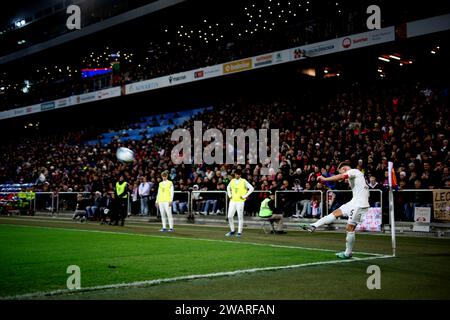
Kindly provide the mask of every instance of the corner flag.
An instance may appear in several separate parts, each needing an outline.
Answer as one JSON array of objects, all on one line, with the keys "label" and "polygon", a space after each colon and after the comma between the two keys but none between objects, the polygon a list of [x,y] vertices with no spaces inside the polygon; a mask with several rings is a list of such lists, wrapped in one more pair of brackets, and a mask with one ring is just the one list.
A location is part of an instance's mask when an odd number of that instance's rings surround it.
[{"label": "corner flag", "polygon": [[393,167],[393,162],[388,162],[388,169],[389,175],[388,173],[389,187],[389,210],[390,222],[391,236],[393,255],[395,258],[396,254],[396,249],[395,228],[394,206],[393,187],[397,190],[397,182],[395,174]]},{"label": "corner flag", "polygon": [[395,172],[393,168],[393,162],[388,162],[389,180],[389,187],[391,188],[395,188],[396,190],[397,186],[398,186],[396,177]]}]

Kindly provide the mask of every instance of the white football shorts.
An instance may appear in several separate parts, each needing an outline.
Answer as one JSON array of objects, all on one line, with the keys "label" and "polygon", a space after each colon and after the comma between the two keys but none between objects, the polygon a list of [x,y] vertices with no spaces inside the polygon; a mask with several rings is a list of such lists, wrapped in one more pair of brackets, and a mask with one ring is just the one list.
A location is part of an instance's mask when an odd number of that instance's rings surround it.
[{"label": "white football shorts", "polygon": [[366,208],[356,206],[356,205],[350,202],[349,202],[338,208],[342,211],[344,217],[348,217],[348,219],[347,224],[354,225],[356,225],[362,221],[363,216],[365,216],[368,211],[369,207],[364,207]]}]

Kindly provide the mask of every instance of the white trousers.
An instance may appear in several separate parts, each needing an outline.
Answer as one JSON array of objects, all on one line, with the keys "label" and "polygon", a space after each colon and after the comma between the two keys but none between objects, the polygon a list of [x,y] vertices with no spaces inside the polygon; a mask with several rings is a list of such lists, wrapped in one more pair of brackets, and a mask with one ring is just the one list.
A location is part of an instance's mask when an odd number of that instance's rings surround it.
[{"label": "white trousers", "polygon": [[235,232],[234,221],[234,216],[237,210],[238,218],[238,233],[242,233],[243,229],[244,220],[243,219],[244,206],[245,202],[237,202],[231,201],[229,202],[228,213],[228,219],[231,232]]},{"label": "white trousers", "polygon": [[167,222],[167,218],[169,223],[169,228],[172,229],[173,227],[173,223],[172,208],[173,207],[169,206],[169,202],[159,202],[158,204],[161,216],[162,224],[163,229],[166,229]]}]

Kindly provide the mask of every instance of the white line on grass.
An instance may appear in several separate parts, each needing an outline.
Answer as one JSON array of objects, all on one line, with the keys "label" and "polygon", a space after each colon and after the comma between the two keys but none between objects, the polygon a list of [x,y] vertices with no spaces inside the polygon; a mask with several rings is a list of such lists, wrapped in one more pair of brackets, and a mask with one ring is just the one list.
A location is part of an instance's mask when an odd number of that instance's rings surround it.
[{"label": "white line on grass", "polygon": [[[272,244],[267,244],[251,242],[242,241],[222,240],[215,239],[193,238],[184,237],[176,236],[172,237],[168,236],[163,236],[135,233],[124,232],[104,231],[100,230],[78,229],[61,228],[57,227],[43,226],[32,226],[28,225],[8,224],[9,225],[20,227],[25,227],[38,228],[60,230],[68,231],[87,232],[99,233],[110,234],[117,234],[127,235],[147,237],[160,238],[165,238],[184,240],[193,240],[215,242],[231,244],[236,244],[243,245],[247,244],[250,245],[268,247],[281,248],[298,249],[315,251],[332,252],[336,252],[336,250],[318,248],[314,248],[297,246],[292,246]],[[373,256],[380,257],[384,256],[383,254],[371,253],[355,251],[354,254],[360,254]],[[23,220],[14,218],[7,218],[7,219],[24,221]]]},{"label": "white line on grass", "polygon": [[142,281],[96,286],[83,288],[76,290],[63,289],[45,292],[38,292],[20,295],[11,296],[0,298],[5,300],[20,299],[28,299],[53,296],[58,295],[71,294],[94,291],[112,289],[138,287],[149,286],[180,281],[219,277],[230,276],[234,276],[240,274],[252,273],[264,271],[274,271],[304,267],[326,265],[331,264],[346,263],[358,261],[366,261],[375,259],[392,258],[392,256],[384,255],[380,256],[363,258],[354,258],[347,260],[337,260],[318,262],[272,267],[256,268],[214,273],[194,275],[183,276],[171,278],[166,278]]}]

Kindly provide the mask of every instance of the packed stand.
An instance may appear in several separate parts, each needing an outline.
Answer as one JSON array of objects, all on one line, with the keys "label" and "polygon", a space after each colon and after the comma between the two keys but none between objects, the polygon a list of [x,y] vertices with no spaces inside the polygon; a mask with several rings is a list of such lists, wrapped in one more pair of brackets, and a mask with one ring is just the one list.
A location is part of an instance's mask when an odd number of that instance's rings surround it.
[{"label": "packed stand", "polygon": [[[114,140],[109,144],[84,145],[82,133],[71,133],[61,137],[30,138],[1,146],[3,156],[0,160],[0,182],[36,183],[35,191],[68,191],[106,194],[114,191],[114,186],[120,174],[124,174],[132,197],[132,211],[136,214],[155,214],[154,202],[162,171],[168,170],[176,191],[192,191],[193,210],[205,214],[219,214],[224,212],[225,199],[201,191],[224,191],[236,168],[242,169],[244,177],[258,190],[265,191],[301,190],[323,191],[323,197],[317,192],[308,193],[300,200],[288,194],[281,194],[278,205],[284,208],[285,215],[300,217],[318,217],[323,214],[326,191],[348,189],[345,183],[319,183],[316,177],[334,175],[338,164],[345,159],[364,173],[371,189],[386,191],[388,186],[387,160],[394,162],[400,189],[429,189],[450,187],[450,156],[448,143],[449,129],[449,118],[448,97],[444,91],[421,86],[397,88],[363,88],[357,84],[343,92],[334,94],[327,102],[310,105],[303,99],[294,99],[269,103],[238,101],[217,106],[210,112],[205,112],[177,127],[189,130],[193,137],[193,121],[203,121],[203,129],[216,128],[225,133],[225,129],[276,128],[280,130],[280,169],[267,177],[260,175],[261,164],[225,165],[172,165],[171,151],[176,142],[170,140],[172,131],[159,134],[149,139],[126,141]],[[411,220],[414,205],[431,205],[432,201],[425,193],[416,192],[402,195],[400,210],[397,214],[399,219]],[[137,157],[133,164],[119,163],[115,157],[115,151],[120,145],[133,149]],[[246,204],[246,214],[257,214],[259,204],[268,194],[255,191]],[[174,206],[174,212],[184,213],[189,212],[186,195],[178,194]],[[345,201],[343,195],[333,193],[331,203],[332,208]],[[373,198],[370,205],[379,206],[382,199]],[[147,206],[139,202],[143,195],[147,198]],[[148,183],[144,191],[140,189],[143,182]],[[383,206],[387,206],[387,201],[383,200]]]}]

